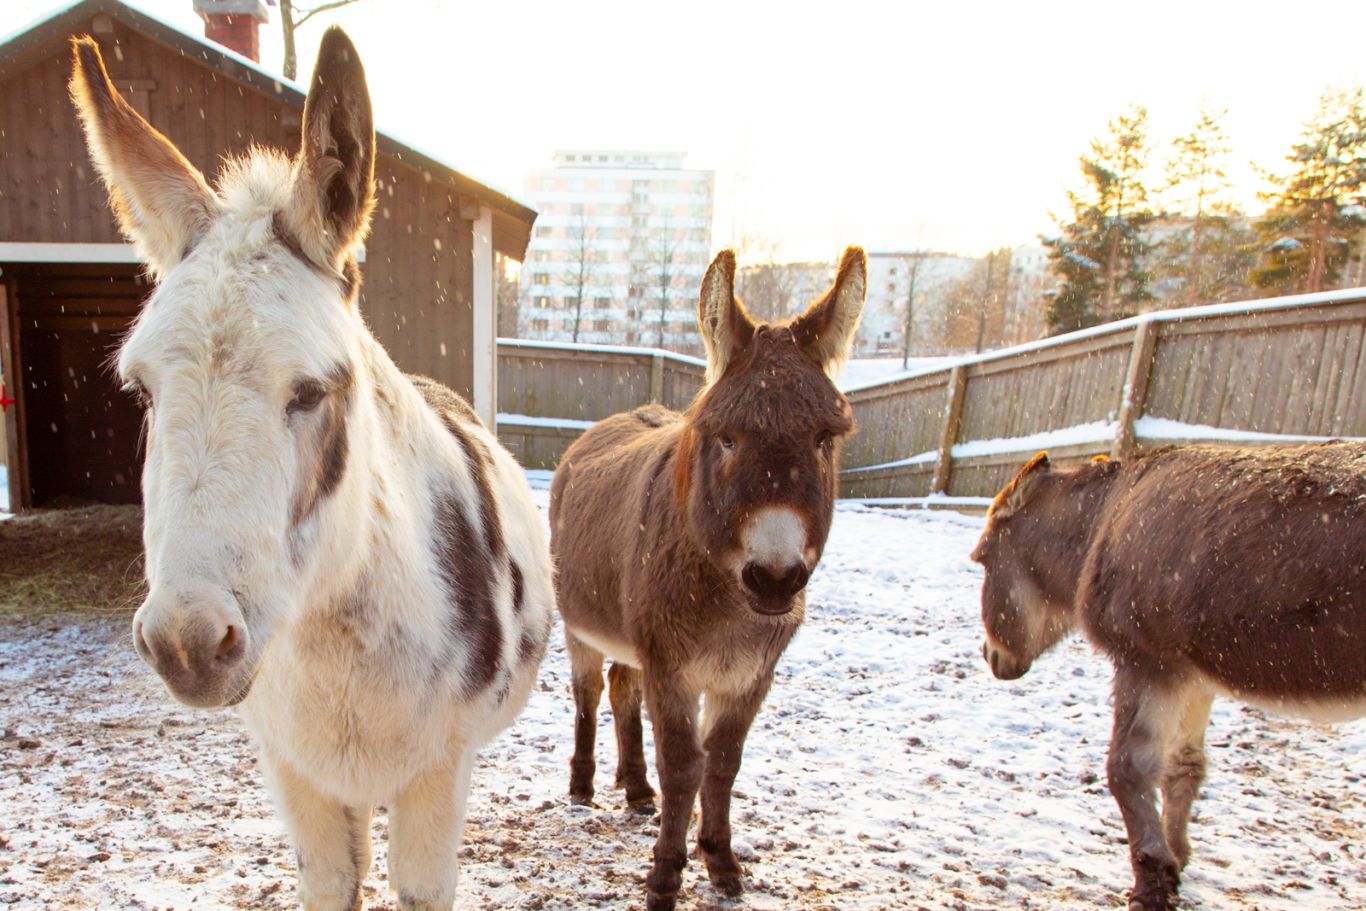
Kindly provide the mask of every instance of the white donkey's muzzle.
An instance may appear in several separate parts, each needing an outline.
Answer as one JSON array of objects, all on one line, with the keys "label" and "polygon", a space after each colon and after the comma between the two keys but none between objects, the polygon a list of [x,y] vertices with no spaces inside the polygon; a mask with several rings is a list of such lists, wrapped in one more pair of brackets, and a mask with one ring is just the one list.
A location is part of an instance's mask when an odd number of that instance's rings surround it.
[{"label": "white donkey's muzzle", "polygon": [[205,708],[225,706],[240,701],[251,681],[246,660],[249,650],[249,638],[245,621],[236,599],[229,593],[210,588],[193,588],[175,592],[155,588],[134,616],[133,633],[135,648],[140,657],[155,669],[175,697],[189,706]]}]

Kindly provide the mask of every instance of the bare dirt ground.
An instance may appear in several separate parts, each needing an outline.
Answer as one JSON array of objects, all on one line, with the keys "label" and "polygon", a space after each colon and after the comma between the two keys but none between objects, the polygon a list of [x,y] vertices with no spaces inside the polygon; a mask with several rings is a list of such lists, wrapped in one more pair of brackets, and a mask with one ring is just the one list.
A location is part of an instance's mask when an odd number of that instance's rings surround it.
[{"label": "bare dirt ground", "polygon": [[[771,697],[752,735],[734,801],[738,851],[751,872],[747,896],[729,902],[710,889],[696,862],[686,871],[681,911],[1065,909],[1121,908],[1129,881],[1122,824],[1101,779],[1109,726],[1108,667],[1079,642],[1063,647],[1020,682],[998,684],[980,666],[975,569],[965,560],[982,520],[950,514],[891,513],[841,506],[824,563],[812,583],[810,621],[785,658]],[[23,909],[282,909],[296,907],[294,858],[260,779],[249,734],[231,712],[196,712],[174,705],[133,655],[126,628],[139,591],[137,510],[99,508],[0,522],[0,905]],[[1366,724],[1332,728],[1276,719],[1221,701],[1209,733],[1211,770],[1193,826],[1195,858],[1184,880],[1185,907],[1204,911],[1366,908]],[[610,787],[613,740],[605,710],[599,751],[599,808],[571,808],[565,799],[572,713],[566,656],[558,645],[546,658],[541,685],[520,721],[486,749],[476,770],[462,870],[461,909],[638,909],[657,819],[631,814]],[[385,820],[377,813],[366,908],[393,909],[384,874]]]}]

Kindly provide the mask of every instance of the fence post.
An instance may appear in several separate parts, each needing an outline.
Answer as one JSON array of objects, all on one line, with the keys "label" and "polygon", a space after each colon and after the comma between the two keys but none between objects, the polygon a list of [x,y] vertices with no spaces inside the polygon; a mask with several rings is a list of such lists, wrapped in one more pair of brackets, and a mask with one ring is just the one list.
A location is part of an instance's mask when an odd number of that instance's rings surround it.
[{"label": "fence post", "polygon": [[1122,388],[1118,415],[1116,437],[1113,444],[1112,457],[1121,460],[1131,456],[1136,447],[1135,423],[1143,412],[1153,369],[1158,333],[1158,322],[1147,318],[1139,323],[1136,329],[1124,384]]},{"label": "fence post", "polygon": [[662,353],[658,352],[652,355],[650,378],[650,402],[663,404],[664,388],[664,359]]},{"label": "fence post", "polygon": [[931,485],[931,494],[942,494],[947,493],[952,467],[952,448],[958,437],[967,383],[966,367],[961,364],[953,367],[950,374],[944,419],[936,464]]}]

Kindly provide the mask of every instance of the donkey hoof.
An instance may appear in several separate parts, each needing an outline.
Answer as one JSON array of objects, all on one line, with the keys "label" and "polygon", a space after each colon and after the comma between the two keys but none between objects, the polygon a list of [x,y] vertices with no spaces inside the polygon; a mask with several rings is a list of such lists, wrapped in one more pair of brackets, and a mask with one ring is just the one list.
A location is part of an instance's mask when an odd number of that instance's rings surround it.
[{"label": "donkey hoof", "polygon": [[642,815],[642,817],[651,817],[658,812],[656,805],[654,807],[654,795],[651,795],[646,798],[638,798],[634,800],[627,800],[626,805],[628,810],[637,815]]},{"label": "donkey hoof", "polygon": [[674,911],[677,897],[677,893],[663,894],[655,892],[652,890],[647,890],[646,907],[647,911]]},{"label": "donkey hoof", "polygon": [[570,793],[569,798],[571,805],[587,807],[597,809],[597,804],[593,801],[594,794],[590,792],[586,794],[580,793]]},{"label": "donkey hoof", "polygon": [[734,898],[742,895],[745,891],[741,875],[733,873],[708,874],[710,881],[715,888],[727,897]]}]

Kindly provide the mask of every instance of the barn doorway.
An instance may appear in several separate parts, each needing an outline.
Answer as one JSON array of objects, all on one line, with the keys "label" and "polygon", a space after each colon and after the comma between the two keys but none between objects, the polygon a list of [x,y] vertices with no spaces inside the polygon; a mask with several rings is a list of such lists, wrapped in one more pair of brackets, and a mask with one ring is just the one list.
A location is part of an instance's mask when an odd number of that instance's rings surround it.
[{"label": "barn doorway", "polygon": [[139,502],[141,411],[131,395],[119,389],[109,361],[152,287],[139,266],[128,264],[41,263],[37,264],[5,264],[1,273],[11,311],[11,343],[19,379],[19,434],[27,503],[15,505],[38,507],[89,502],[126,503]]}]

